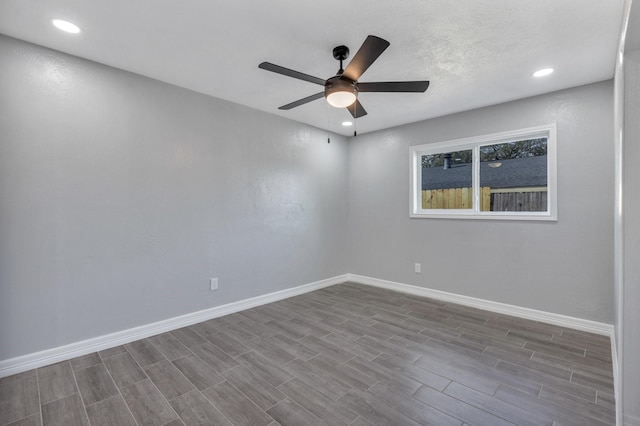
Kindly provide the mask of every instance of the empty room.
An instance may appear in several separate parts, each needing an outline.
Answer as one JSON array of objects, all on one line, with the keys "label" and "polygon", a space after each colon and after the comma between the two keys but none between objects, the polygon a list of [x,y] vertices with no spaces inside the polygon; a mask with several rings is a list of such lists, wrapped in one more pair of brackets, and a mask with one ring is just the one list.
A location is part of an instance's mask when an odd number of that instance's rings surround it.
[{"label": "empty room", "polygon": [[347,425],[577,425],[640,426],[640,5],[639,0],[412,0],[397,2],[276,0],[271,2],[4,0],[0,2],[0,426],[19,425]]}]

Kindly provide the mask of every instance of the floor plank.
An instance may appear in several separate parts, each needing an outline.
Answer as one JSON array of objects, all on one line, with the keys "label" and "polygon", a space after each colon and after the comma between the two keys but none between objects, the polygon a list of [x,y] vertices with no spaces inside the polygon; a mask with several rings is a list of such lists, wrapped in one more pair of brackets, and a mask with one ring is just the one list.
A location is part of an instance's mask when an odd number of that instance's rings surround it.
[{"label": "floor plank", "polygon": [[144,367],[166,359],[158,349],[147,339],[143,339],[125,345],[126,349],[141,367]]},{"label": "floor plank", "polygon": [[355,413],[344,406],[340,404],[298,379],[295,378],[277,387],[291,399],[303,406],[321,420],[330,425],[349,425],[358,417]]},{"label": "floor plank", "polygon": [[185,425],[211,425],[230,426],[233,424],[213,406],[210,401],[205,398],[199,391],[194,391],[176,398],[171,401],[171,405],[183,421]]},{"label": "floor plank", "polygon": [[233,386],[227,382],[222,382],[202,392],[218,410],[235,425],[257,426],[270,424],[273,419]]},{"label": "floor plank", "polygon": [[39,412],[37,413],[29,416],[15,422],[11,423],[10,423],[6,426],[40,426],[42,425],[41,416]]},{"label": "floor plank", "polygon": [[145,379],[128,387],[122,389],[122,395],[136,421],[141,424],[161,426],[175,419],[177,415],[159,391],[149,379]]},{"label": "floor plank", "polygon": [[195,386],[171,363],[165,360],[149,366],[144,369],[148,376],[168,401],[181,395],[189,392],[195,390]]},{"label": "floor plank", "polygon": [[79,394],[74,394],[43,405],[42,406],[42,417],[43,425],[76,426],[89,426],[89,422]]},{"label": "floor plank", "polygon": [[378,383],[370,390],[383,401],[397,409],[406,416],[418,422],[423,425],[446,426],[459,426],[461,421],[453,417],[426,404],[421,403],[414,399],[406,397],[393,386],[386,383]]},{"label": "floor plank", "polygon": [[170,333],[165,333],[148,338],[149,341],[170,361],[192,354],[190,353],[192,352]]},{"label": "floor plank", "polygon": [[109,373],[103,364],[99,364],[81,370],[75,373],[79,389],[85,405],[90,405],[119,394],[118,391]]},{"label": "floor plank", "polygon": [[326,424],[304,408],[295,402],[287,398],[271,408],[266,412],[282,426],[296,426],[300,425],[313,426],[326,426]]},{"label": "floor plank", "polygon": [[227,381],[243,393],[262,409],[266,410],[285,398],[285,395],[269,383],[264,380],[260,376],[252,367],[244,366],[239,366],[224,373],[223,374]]},{"label": "floor plank", "polygon": [[195,385],[198,390],[203,390],[225,380],[217,371],[195,355],[191,355],[173,361],[173,363],[183,375]]},{"label": "floor plank", "polygon": [[116,385],[121,388],[126,387],[148,378],[144,372],[127,351],[104,359],[104,363],[111,375]]},{"label": "floor plank", "polygon": [[39,413],[40,409],[37,378],[35,375],[22,375],[21,378],[0,383],[0,422],[4,423],[8,423],[22,419],[30,416]]},{"label": "floor plank", "polygon": [[115,425],[122,426],[135,426],[137,425],[128,407],[122,397],[119,395],[112,397],[91,405],[87,406],[87,412],[91,426],[111,426]]},{"label": "floor plank", "polygon": [[78,392],[71,366],[69,361],[65,361],[44,367],[38,369],[38,380],[40,391],[40,399],[42,405],[77,393]]},{"label": "floor plank", "polygon": [[414,398],[432,407],[469,424],[493,426],[508,426],[513,424],[495,415],[480,409],[466,402],[440,392],[427,386],[423,386],[414,394]]},{"label": "floor plank", "polygon": [[98,354],[99,353],[92,353],[90,354],[74,358],[70,360],[71,365],[74,372],[76,372],[85,368],[93,366],[102,363],[102,360]]}]

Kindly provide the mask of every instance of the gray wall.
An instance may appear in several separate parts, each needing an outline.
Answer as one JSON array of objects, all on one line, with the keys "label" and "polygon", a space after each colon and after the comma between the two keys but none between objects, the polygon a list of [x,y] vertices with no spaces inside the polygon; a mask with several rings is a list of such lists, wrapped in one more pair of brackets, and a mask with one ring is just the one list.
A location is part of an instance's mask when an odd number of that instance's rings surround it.
[{"label": "gray wall", "polygon": [[[108,67],[0,36],[0,275],[0,359],[6,359],[346,273],[347,269],[347,179],[348,147],[345,138],[333,135],[329,145],[324,131]],[[220,278],[220,291],[209,291],[209,277]]]},{"label": "gray wall", "polygon": [[640,261],[640,110],[640,49],[625,53],[624,76],[624,89],[625,93],[624,110],[623,182],[623,216],[624,238],[623,260],[624,264],[623,302],[623,350],[622,359],[623,401],[625,425],[640,426]]},{"label": "gray wall", "polygon": [[[595,84],[439,118],[357,137],[350,142],[349,159],[349,194],[350,272],[358,274],[613,324],[613,180],[614,162],[612,137],[613,121],[613,90],[611,81]],[[547,124],[556,121],[558,132],[558,222],[542,222],[424,219],[409,219],[409,146]],[[422,264],[422,274],[413,273],[415,262]]]}]

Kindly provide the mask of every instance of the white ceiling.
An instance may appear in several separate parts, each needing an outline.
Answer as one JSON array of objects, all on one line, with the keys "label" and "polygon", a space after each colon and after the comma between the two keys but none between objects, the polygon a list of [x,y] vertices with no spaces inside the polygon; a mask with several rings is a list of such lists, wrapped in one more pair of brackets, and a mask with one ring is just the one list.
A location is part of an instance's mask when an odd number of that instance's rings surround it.
[{"label": "white ceiling", "polygon": [[[359,81],[430,80],[431,85],[425,94],[394,94],[362,93],[359,98],[369,114],[357,121],[358,134],[612,78],[622,19],[623,0],[314,0],[228,1],[210,0],[0,0],[0,33],[4,34],[244,105],[347,135],[354,131],[339,124],[351,115],[344,109],[334,109],[321,99],[288,111],[277,110],[279,106],[321,91],[323,87],[258,69],[259,62],[267,61],[325,79],[335,74],[339,63],[332,58],[332,48],[340,44],[350,46],[352,57],[368,34],[377,35],[392,43]],[[78,35],[63,34],[49,23],[53,17],[74,21],[83,31]],[[554,67],[557,72],[544,79],[532,79],[531,72],[544,67]]]}]

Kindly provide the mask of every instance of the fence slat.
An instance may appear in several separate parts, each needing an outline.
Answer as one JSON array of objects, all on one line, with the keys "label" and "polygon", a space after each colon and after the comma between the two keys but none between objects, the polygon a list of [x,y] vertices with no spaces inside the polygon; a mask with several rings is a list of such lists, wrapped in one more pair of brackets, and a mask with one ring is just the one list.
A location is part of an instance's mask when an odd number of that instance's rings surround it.
[{"label": "fence slat", "polygon": [[491,191],[490,187],[482,187],[481,190],[481,211],[490,211],[491,205],[490,207],[491,197]]},{"label": "fence slat", "polygon": [[472,204],[472,200],[471,199],[472,195],[472,191],[470,191],[470,188],[462,187],[464,188],[461,188],[462,201],[461,208],[463,209],[467,209],[471,208]]}]

